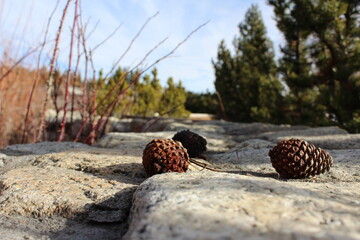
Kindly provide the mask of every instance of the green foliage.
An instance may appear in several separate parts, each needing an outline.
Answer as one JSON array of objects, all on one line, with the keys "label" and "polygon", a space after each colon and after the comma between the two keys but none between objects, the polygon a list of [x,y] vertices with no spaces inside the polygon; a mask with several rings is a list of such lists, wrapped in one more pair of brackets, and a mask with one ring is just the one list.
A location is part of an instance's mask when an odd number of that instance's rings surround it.
[{"label": "green foliage", "polygon": [[225,104],[225,111],[227,115],[230,119],[236,119],[237,115],[237,109],[239,106],[238,102],[242,102],[238,93],[240,85],[239,85],[236,72],[236,68],[235,61],[231,55],[230,51],[227,48],[224,41],[221,42],[218,49],[217,60],[215,63],[213,60],[213,65],[215,69],[215,86],[216,90],[221,94],[222,100]]},{"label": "green foliage", "polygon": [[282,86],[276,76],[276,68],[272,44],[266,36],[266,30],[262,20],[261,14],[257,6],[253,5],[246,13],[244,22],[239,24],[239,31],[240,35],[234,39],[234,56],[226,47],[224,41],[220,43],[218,51],[217,61],[213,63],[215,70],[215,86],[221,97],[224,103],[226,115],[232,120],[247,122],[257,121],[270,122],[279,122],[281,118],[281,113],[282,95],[281,97]]},{"label": "green foliage", "polygon": [[166,89],[160,85],[160,80],[157,76],[157,69],[153,69],[151,75],[145,75],[142,79],[137,79],[139,75],[139,71],[135,71],[129,74],[128,69],[120,68],[109,78],[105,80],[102,76],[102,72],[100,72],[99,77],[96,83],[97,93],[98,114],[103,114],[109,112],[110,108],[107,107],[117,100],[118,102],[112,113],[115,116],[120,118],[124,115],[136,115],[145,117],[158,115],[162,116],[177,117],[188,117],[189,113],[185,108],[186,95],[185,90],[182,86],[181,82],[175,84],[172,78],[169,78]]},{"label": "green foliage", "polygon": [[169,78],[167,82],[167,87],[166,87],[160,102],[159,106],[160,112],[159,110],[160,115],[164,116],[181,117],[181,118],[189,116],[190,112],[186,110],[185,106],[186,98],[186,94],[185,90],[182,86],[182,84],[180,80],[178,84],[174,84],[173,78]]},{"label": "green foliage", "polygon": [[161,84],[160,86],[160,81],[157,77],[157,70],[153,68],[152,75],[145,75],[142,82],[139,83],[136,87],[135,102],[131,113],[135,115],[146,116],[153,116],[159,112],[159,103],[162,97],[163,91]]},{"label": "green foliage", "polygon": [[[294,115],[288,119],[291,123],[303,123],[311,125],[337,124],[354,132],[358,132],[359,126],[354,126],[359,122],[357,113],[360,109],[360,89],[354,77],[360,68],[360,46],[359,37],[360,33],[359,12],[359,1],[333,0],[324,1],[306,0],[268,0],[269,4],[274,7],[278,27],[283,32],[286,42],[282,49],[283,54],[280,70],[284,80],[291,90],[288,96],[289,103],[293,108],[288,116]],[[295,113],[300,116],[295,117]]]},{"label": "green foliage", "polygon": [[186,94],[186,101],[185,106],[188,111],[195,113],[206,113],[218,115],[219,113],[219,105],[216,94],[208,92],[204,93],[195,93],[188,91]]},{"label": "green foliage", "polygon": [[99,76],[96,82],[97,86],[93,86],[97,89],[96,93],[97,93],[98,114],[101,115],[110,111],[110,108],[108,108],[114,101],[118,100],[118,104],[116,106],[113,111],[113,116],[119,117],[129,112],[133,103],[133,89],[129,87],[129,90],[125,91],[133,80],[138,74],[138,72],[128,73],[128,70],[124,68],[118,68],[114,74],[108,79],[104,79],[100,71]]}]

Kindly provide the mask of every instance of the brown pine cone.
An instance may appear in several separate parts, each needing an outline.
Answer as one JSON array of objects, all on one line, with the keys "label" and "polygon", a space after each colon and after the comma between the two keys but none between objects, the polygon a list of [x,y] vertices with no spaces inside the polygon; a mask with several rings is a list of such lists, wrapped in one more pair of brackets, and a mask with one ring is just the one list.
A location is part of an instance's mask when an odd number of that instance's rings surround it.
[{"label": "brown pine cone", "polygon": [[182,130],[184,131],[177,132],[172,139],[181,142],[182,144],[187,150],[190,157],[197,157],[201,155],[207,149],[206,147],[207,143],[206,139],[196,133],[193,132],[189,130]]},{"label": "brown pine cone", "polygon": [[182,145],[180,142],[169,139],[154,139],[149,143],[148,143],[143,153],[143,165],[148,176],[161,173],[170,172],[185,172],[187,171],[190,159],[186,149]]},{"label": "brown pine cone", "polygon": [[300,139],[296,139],[292,138],[292,139],[285,140],[278,143],[273,149],[269,151],[269,155],[271,159],[272,165],[282,178],[304,178],[315,175],[323,173],[329,170],[332,165],[333,161],[330,155],[326,151],[311,144],[306,141]]}]

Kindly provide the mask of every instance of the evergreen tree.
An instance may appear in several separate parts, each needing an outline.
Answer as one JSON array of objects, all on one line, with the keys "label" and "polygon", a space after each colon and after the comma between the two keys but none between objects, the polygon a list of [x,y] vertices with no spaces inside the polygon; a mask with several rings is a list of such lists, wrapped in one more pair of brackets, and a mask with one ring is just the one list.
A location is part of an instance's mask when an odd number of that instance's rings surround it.
[{"label": "evergreen tree", "polygon": [[178,84],[174,84],[173,78],[170,77],[167,82],[167,86],[164,91],[160,104],[159,108],[160,110],[159,114],[163,116],[180,117],[188,117],[190,113],[190,112],[185,109],[186,95],[185,89],[184,89],[180,80]]},{"label": "evergreen tree", "polygon": [[[292,6],[292,1],[274,0],[276,1],[268,1],[275,6],[274,10],[275,12],[278,28],[284,33],[284,37],[286,41],[286,45],[281,47],[283,55],[280,61],[280,65],[279,69],[286,84],[290,90],[286,97],[286,121],[293,124],[310,124],[313,119],[317,117],[320,118],[324,113],[324,108],[314,103],[318,95],[318,91],[312,87],[314,82],[311,72],[310,50],[306,43],[307,40],[310,35],[309,31],[304,31],[301,22],[298,21],[298,18],[303,17],[300,9],[296,7],[290,11],[289,7]],[[319,118],[317,122],[321,121]]]},{"label": "evergreen tree", "polygon": [[231,56],[230,51],[226,49],[224,42],[220,43],[217,62],[213,62],[216,79],[215,83],[216,89],[220,94],[224,103],[226,113],[230,119],[240,121],[248,122],[255,121],[278,122],[281,120],[281,112],[279,108],[281,104],[281,96],[282,86],[276,77],[276,66],[274,60],[274,55],[271,42],[266,36],[266,30],[262,20],[261,14],[257,6],[253,5],[246,13],[244,22],[239,24],[239,30],[240,36],[235,38],[234,42],[235,52],[234,56]]},{"label": "evergreen tree", "polygon": [[136,115],[147,116],[154,116],[159,110],[159,105],[162,95],[162,88],[160,84],[160,80],[157,77],[157,70],[155,67],[152,72],[152,80],[150,75],[145,75],[142,82],[138,83],[136,87],[136,97],[133,109],[132,110],[132,114]]},{"label": "evergreen tree", "polygon": [[[152,117],[157,114],[172,117],[188,117],[190,112],[186,110],[185,106],[186,98],[186,92],[182,85],[181,81],[177,84],[175,84],[172,78],[169,78],[165,89],[161,86],[160,81],[157,75],[157,70],[155,67],[150,75],[146,74],[142,79],[136,80],[139,74],[138,70],[128,74],[128,70],[120,67],[109,79],[103,79],[101,71],[97,83],[97,104],[103,101],[103,104],[98,106],[98,114],[103,114],[107,107],[116,99],[118,99],[118,103],[112,114],[117,117],[121,117],[129,114],[134,115],[138,115],[146,117]],[[119,99],[119,93],[123,92],[121,97]]]},{"label": "evergreen tree", "polygon": [[[268,0],[274,8],[279,29],[284,33],[286,44],[283,48],[284,55],[282,62],[284,79],[290,88],[294,102],[298,103],[294,110],[298,111],[302,123],[311,124],[332,124],[336,123],[353,131],[360,131],[360,126],[355,127],[360,111],[360,94],[357,73],[360,67],[360,48],[359,37],[360,33],[359,14],[359,2],[348,0],[330,0],[326,1],[306,0]],[[300,108],[304,105],[308,105],[307,109]],[[303,100],[307,98],[307,102]]]},{"label": "evergreen tree", "polygon": [[206,113],[218,115],[219,113],[219,109],[220,109],[216,94],[214,93],[209,92],[201,93],[196,93],[188,91],[186,94],[186,101],[185,106],[188,111],[195,113]]},{"label": "evergreen tree", "polygon": [[[119,67],[113,75],[109,79],[104,79],[101,72],[96,84],[97,92],[97,99],[98,103],[103,102],[103,104],[99,105],[97,113],[101,115],[112,102],[119,97],[119,93],[127,88],[129,85],[138,74],[138,72],[128,73],[128,69]],[[130,88],[125,94],[126,95],[122,96],[112,114],[117,117],[121,117],[124,114],[128,114],[132,106],[133,100],[134,91]]]},{"label": "evergreen tree", "polygon": [[220,93],[222,100],[225,103],[224,106],[226,114],[230,119],[234,120],[238,119],[238,112],[239,104],[241,101],[238,94],[239,90],[239,85],[236,74],[236,67],[235,62],[229,50],[227,49],[224,41],[221,41],[218,49],[217,60],[215,63],[213,60],[213,64],[215,71],[215,86],[216,90]]},{"label": "evergreen tree", "polygon": [[159,114],[160,110],[159,108],[160,102],[162,98],[163,94],[163,88],[160,83],[160,78],[159,80],[157,70],[155,67],[152,72],[152,79],[150,83],[152,87],[153,92],[153,96],[152,97],[154,100],[151,105],[151,109],[152,109],[154,114]]}]

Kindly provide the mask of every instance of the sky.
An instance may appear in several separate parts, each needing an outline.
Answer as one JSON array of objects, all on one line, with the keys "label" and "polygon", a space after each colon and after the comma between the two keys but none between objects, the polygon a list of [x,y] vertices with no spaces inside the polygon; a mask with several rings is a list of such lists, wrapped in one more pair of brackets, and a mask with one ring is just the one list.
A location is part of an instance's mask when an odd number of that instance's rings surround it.
[{"label": "sky", "polygon": [[[279,46],[282,42],[282,36],[276,27],[272,8],[266,4],[266,0],[121,0],[81,0],[81,19],[87,26],[87,44],[89,48],[93,48],[109,36],[119,26],[115,34],[93,52],[93,58],[95,69],[102,70],[107,73],[119,57],[125,52],[129,45],[146,21],[154,14],[158,13],[146,26],[119,64],[123,67],[132,67],[139,63],[149,51],[161,41],[167,37],[167,40],[152,52],[142,67],[150,66],[153,62],[169,53],[194,30],[201,25],[207,22],[207,24],[198,30],[177,49],[173,54],[156,65],[161,82],[164,86],[168,78],[173,77],[176,82],[181,80],[183,85],[187,90],[200,93],[208,91],[214,91],[214,71],[211,61],[216,59],[218,46],[221,40],[225,40],[228,48],[232,49],[232,41],[238,33],[238,24],[244,20],[244,15],[252,4],[257,4],[261,11],[268,35],[274,45],[276,56],[279,51]],[[20,46],[16,50],[35,48],[43,39],[48,19],[58,2],[58,7],[52,19],[48,35],[48,49],[53,48],[55,37],[66,1],[62,0],[0,0],[0,36],[8,36],[1,39],[0,45],[11,44]],[[70,42],[70,33],[74,11],[74,0],[68,11],[59,50],[59,66],[67,66]],[[47,55],[48,57],[43,59],[43,64],[48,65],[52,51],[48,50]],[[85,68],[83,63],[80,68]]]}]

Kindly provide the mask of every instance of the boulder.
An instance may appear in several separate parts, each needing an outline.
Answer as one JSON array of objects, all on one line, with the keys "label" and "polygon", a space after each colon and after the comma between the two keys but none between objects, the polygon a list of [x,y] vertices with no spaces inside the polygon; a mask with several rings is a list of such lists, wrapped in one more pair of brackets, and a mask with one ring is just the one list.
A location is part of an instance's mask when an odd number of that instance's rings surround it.
[{"label": "boulder", "polygon": [[360,182],[330,182],[318,183],[295,181],[288,182],[272,178],[248,176],[238,174],[199,172],[181,174],[172,173],[153,176],[141,184],[135,193],[133,205],[131,209],[129,230],[123,239],[260,239],[360,239],[359,213],[360,209]]}]

